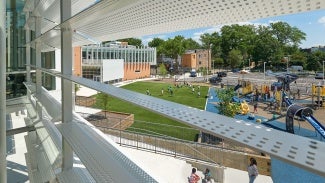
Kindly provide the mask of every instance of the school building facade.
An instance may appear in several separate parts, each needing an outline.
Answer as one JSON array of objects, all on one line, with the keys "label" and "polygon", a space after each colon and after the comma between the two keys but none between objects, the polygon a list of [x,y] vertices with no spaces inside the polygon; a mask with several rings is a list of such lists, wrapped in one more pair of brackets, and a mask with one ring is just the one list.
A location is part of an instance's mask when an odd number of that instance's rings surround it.
[{"label": "school building facade", "polygon": [[150,71],[152,66],[156,66],[156,48],[146,47],[138,47],[129,45],[125,42],[115,42],[102,45],[90,45],[79,47],[74,48],[74,75],[82,77],[101,82],[110,83],[126,80],[136,79],[150,77]]}]

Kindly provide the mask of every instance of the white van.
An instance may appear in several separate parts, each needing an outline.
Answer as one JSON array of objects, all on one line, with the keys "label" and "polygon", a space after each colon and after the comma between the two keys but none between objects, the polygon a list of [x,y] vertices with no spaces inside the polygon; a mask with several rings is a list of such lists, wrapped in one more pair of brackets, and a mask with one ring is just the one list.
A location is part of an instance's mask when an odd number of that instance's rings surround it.
[{"label": "white van", "polygon": [[299,72],[303,71],[303,67],[301,66],[296,66],[294,65],[290,67],[291,72],[292,71],[297,71]]}]

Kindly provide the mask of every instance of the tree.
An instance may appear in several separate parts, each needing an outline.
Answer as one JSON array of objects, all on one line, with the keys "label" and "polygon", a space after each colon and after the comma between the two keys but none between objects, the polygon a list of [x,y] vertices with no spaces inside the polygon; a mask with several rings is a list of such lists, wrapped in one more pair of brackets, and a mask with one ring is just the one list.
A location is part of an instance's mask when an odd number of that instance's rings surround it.
[{"label": "tree", "polygon": [[174,59],[176,64],[176,69],[178,69],[178,65],[179,63],[177,62],[178,56],[179,56],[185,53],[186,47],[186,41],[184,37],[179,35],[173,38],[174,39],[169,38],[168,40],[164,42],[163,47],[164,47],[164,51],[165,55],[169,57]]},{"label": "tree", "polygon": [[315,51],[317,52],[313,52],[307,56],[306,67],[309,70],[318,71],[322,70],[322,61],[324,61],[325,59],[325,52],[319,51]]},{"label": "tree", "polygon": [[288,46],[295,46],[297,47],[301,42],[301,41],[306,39],[306,34],[295,27],[291,27],[288,23],[284,22],[274,22],[276,23],[271,23],[270,26],[272,30],[272,32],[275,37],[279,42],[281,45]]},{"label": "tree", "polygon": [[284,22],[278,22],[274,23],[270,23],[270,27],[273,37],[278,41],[278,49],[282,52],[278,52],[279,54],[275,55],[279,58],[275,58],[278,59],[285,56],[286,55],[292,55],[299,51],[298,47],[301,42],[301,41],[306,39],[306,34],[295,27],[291,27],[288,23]]},{"label": "tree", "polygon": [[109,96],[107,94],[103,93],[100,93],[96,95],[96,106],[97,106],[102,109],[103,109],[105,114],[105,119],[106,117],[106,113],[109,109]]},{"label": "tree", "polygon": [[157,55],[157,62],[160,63],[162,62],[162,57],[164,50],[163,46],[165,41],[162,39],[158,38],[154,38],[152,41],[148,42],[148,46],[152,47],[156,47]]},{"label": "tree", "polygon": [[307,59],[305,54],[301,52],[295,52],[295,53],[291,55],[289,64],[292,65],[299,65],[305,67],[306,65],[306,63]]},{"label": "tree", "polygon": [[220,45],[221,41],[220,42],[221,38],[219,34],[220,33],[215,32],[211,33],[213,34],[205,33],[200,36],[200,40],[202,43],[202,48],[209,49],[211,49],[211,59],[214,60],[214,58],[219,57],[220,57],[221,53],[221,49]]},{"label": "tree", "polygon": [[200,44],[191,38],[189,38],[185,40],[185,45],[184,45],[186,49],[191,49],[189,50],[198,49],[201,47]]},{"label": "tree", "polygon": [[232,69],[233,68],[234,68],[238,66],[242,60],[242,56],[240,51],[238,50],[233,49],[233,50],[230,51],[228,57],[228,63]]},{"label": "tree", "polygon": [[158,68],[158,69],[160,73],[163,77],[164,79],[165,75],[166,77],[167,71],[165,64],[161,63]]},{"label": "tree", "polygon": [[222,57],[225,59],[228,55],[230,51],[234,49],[239,50],[240,50],[243,55],[244,59],[248,58],[251,54],[253,50],[255,37],[256,35],[254,27],[251,25],[241,25],[243,26],[236,24],[232,25],[227,25],[222,27],[221,30],[221,43]]},{"label": "tree", "polygon": [[234,117],[239,111],[240,113],[240,105],[236,103],[232,103],[232,99],[235,95],[233,88],[226,88],[228,89],[217,90],[217,95],[220,100],[219,105],[216,106],[219,111],[220,114],[230,117]]},{"label": "tree", "polygon": [[141,39],[135,38],[128,38],[124,39],[121,39],[117,41],[124,42],[128,42],[128,45],[131,45],[139,47],[143,46],[142,41]]},{"label": "tree", "polygon": [[74,90],[76,94],[80,89],[80,85],[75,83],[74,86]]},{"label": "tree", "polygon": [[272,31],[269,26],[259,26],[256,31],[257,32],[256,41],[255,39],[254,49],[252,54],[253,60],[260,61],[264,61],[275,60],[280,61],[281,58],[283,58],[283,53],[281,50],[279,41],[273,36]]},{"label": "tree", "polygon": [[213,64],[215,68],[214,69],[218,66],[219,67],[220,67],[224,64],[224,60],[223,59],[219,57],[220,58],[216,58],[213,60],[214,64]]},{"label": "tree", "polygon": [[158,47],[162,46],[162,45],[165,41],[163,39],[159,38],[153,38],[149,43],[148,41],[148,46],[153,47]]}]

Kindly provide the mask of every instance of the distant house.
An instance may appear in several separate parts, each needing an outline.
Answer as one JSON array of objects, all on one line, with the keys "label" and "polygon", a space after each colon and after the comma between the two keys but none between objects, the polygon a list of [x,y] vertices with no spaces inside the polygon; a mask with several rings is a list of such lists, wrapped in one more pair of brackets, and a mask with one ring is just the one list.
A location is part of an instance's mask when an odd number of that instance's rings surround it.
[{"label": "distant house", "polygon": [[182,56],[182,58],[181,67],[189,71],[193,69],[198,70],[201,68],[208,68],[210,71],[212,63],[211,56],[211,51],[206,49],[197,49],[195,50],[187,50]]}]

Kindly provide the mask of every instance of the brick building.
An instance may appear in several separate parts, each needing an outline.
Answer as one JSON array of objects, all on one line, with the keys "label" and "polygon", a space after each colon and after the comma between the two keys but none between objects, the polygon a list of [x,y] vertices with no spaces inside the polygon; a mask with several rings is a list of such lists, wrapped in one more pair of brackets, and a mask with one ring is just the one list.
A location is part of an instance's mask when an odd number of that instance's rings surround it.
[{"label": "brick building", "polygon": [[75,75],[94,80],[104,82],[111,82],[150,77],[150,70],[151,66],[156,65],[156,48],[144,47],[139,47],[133,46],[123,42],[114,42],[103,45],[91,45],[79,47],[75,48],[74,59],[74,73]]},{"label": "brick building", "polygon": [[201,68],[208,68],[208,70],[211,70],[211,61],[212,63],[211,56],[211,52],[210,50],[202,49],[197,49],[195,50],[188,50],[182,55],[182,59],[181,66],[186,70],[191,70],[193,69],[198,70]]}]

